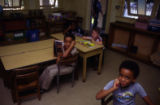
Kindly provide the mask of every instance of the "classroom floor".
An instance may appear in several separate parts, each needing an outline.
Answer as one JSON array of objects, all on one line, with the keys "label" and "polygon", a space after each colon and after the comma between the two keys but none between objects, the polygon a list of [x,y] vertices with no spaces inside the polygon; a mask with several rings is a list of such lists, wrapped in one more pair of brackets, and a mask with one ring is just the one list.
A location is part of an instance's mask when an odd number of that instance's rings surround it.
[{"label": "classroom floor", "polygon": [[[92,70],[92,68],[88,68],[87,75],[87,80],[84,84],[81,80],[81,74],[78,81],[75,81],[75,85],[72,89],[71,86],[71,82],[69,81],[63,82],[61,85],[60,92],[58,95],[56,92],[56,86],[54,86],[47,92],[43,94],[42,95],[41,101],[40,101],[36,98],[30,99],[22,102],[22,105],[100,105],[100,101],[95,99],[95,96],[98,91],[102,88],[103,88],[106,83],[111,80],[115,78],[118,74],[118,68],[120,64],[123,60],[129,59],[129,58],[125,56],[115,52],[108,50],[106,50],[104,54],[105,59],[104,60],[104,64],[102,68],[102,73],[101,75],[97,75],[96,71]],[[155,104],[159,104],[160,103],[159,98],[160,100],[160,91],[159,93],[158,89],[160,86],[160,80],[159,78],[160,74],[160,70],[151,66],[145,64],[137,61],[137,62],[140,66],[141,72],[139,77],[137,81],[141,84],[142,84],[145,89]],[[10,91],[6,88],[4,87],[2,79],[0,79],[0,105],[17,105],[16,103],[14,104],[11,97]],[[138,96],[137,95],[136,100],[137,105],[145,105],[145,104],[142,99]]]}]

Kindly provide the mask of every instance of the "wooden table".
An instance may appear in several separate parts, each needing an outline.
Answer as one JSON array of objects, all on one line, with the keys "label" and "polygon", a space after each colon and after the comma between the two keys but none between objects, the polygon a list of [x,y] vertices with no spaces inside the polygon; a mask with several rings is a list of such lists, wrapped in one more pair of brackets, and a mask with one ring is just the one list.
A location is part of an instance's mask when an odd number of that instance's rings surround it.
[{"label": "wooden table", "polygon": [[[95,46],[91,48],[87,47],[85,47],[85,46],[78,43],[76,43],[75,47],[79,50],[80,54],[79,52],[80,55],[83,59],[83,76],[82,81],[85,82],[86,80],[86,74],[87,62],[87,58],[91,57],[92,56],[99,55],[99,61],[97,73],[100,74],[101,72],[102,59],[103,53],[103,45],[99,45],[95,44]],[[51,36],[56,39],[61,40],[65,39],[64,38],[64,35],[62,33],[58,33],[56,34],[52,34]],[[77,40],[83,39],[80,37],[76,37],[76,41]]]},{"label": "wooden table", "polygon": [[[31,43],[23,44],[12,46],[8,46],[9,49],[9,47],[11,48],[15,48],[13,47],[17,46],[16,49],[19,49],[23,47],[24,49],[25,50],[18,51],[14,50],[13,52],[12,49],[10,55],[1,56],[1,60],[4,67],[6,71],[8,70],[12,70],[16,68],[19,68],[32,65],[37,64],[48,61],[55,60],[56,58],[55,56],[54,58],[53,47],[53,39],[48,40],[42,41]],[[9,52],[6,53],[9,54]],[[6,51],[8,51],[7,49]]]},{"label": "wooden table", "polygon": [[4,56],[8,56],[22,53],[27,52],[38,50],[45,49],[45,48],[49,48],[53,47],[53,39],[49,39],[49,40],[38,41],[36,42],[32,42],[21,44],[12,45],[1,47],[0,48],[0,57]]}]

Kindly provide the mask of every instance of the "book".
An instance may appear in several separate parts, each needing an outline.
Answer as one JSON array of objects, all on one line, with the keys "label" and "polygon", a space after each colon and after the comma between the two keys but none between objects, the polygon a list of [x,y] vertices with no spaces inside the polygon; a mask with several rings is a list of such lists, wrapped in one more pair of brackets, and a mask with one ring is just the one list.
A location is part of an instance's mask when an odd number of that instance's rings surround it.
[{"label": "book", "polygon": [[64,42],[59,40],[54,40],[54,54],[56,57],[61,56],[63,55],[64,51]]}]

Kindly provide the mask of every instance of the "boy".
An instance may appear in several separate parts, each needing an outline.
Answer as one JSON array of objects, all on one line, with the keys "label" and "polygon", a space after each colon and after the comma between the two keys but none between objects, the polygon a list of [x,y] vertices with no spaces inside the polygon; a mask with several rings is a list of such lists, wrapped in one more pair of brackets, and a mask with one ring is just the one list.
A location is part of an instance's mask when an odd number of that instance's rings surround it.
[{"label": "boy", "polygon": [[[53,79],[57,74],[58,72],[57,64],[52,64],[54,65],[49,66],[45,69],[40,77],[40,85],[42,90],[48,90],[51,83]],[[73,35],[67,34],[64,37],[64,51],[63,55],[57,57],[57,59],[56,63],[58,63],[60,60],[60,58],[64,58],[68,57],[73,56],[78,53],[76,48],[74,47],[75,45],[75,37]],[[61,68],[60,75],[62,75],[66,73],[67,71],[67,73],[72,72],[73,68],[74,70],[75,64],[74,62],[73,64],[70,64],[73,66],[62,65]]]},{"label": "boy", "polygon": [[153,105],[150,99],[147,95],[145,91],[142,86],[138,83],[136,81],[137,76],[138,78],[139,72],[139,67],[135,62],[127,60],[127,61],[122,62],[119,69],[119,77],[114,80],[110,81],[101,91],[97,93],[96,98],[97,99],[101,99],[107,96],[111,93],[113,94],[113,104],[116,105],[135,105],[135,95],[138,93],[148,105]]},{"label": "boy", "polygon": [[83,39],[92,41],[94,43],[102,45],[102,39],[99,34],[99,29],[98,28],[94,28],[92,31],[92,36],[91,37],[89,36],[84,36],[82,37]]}]

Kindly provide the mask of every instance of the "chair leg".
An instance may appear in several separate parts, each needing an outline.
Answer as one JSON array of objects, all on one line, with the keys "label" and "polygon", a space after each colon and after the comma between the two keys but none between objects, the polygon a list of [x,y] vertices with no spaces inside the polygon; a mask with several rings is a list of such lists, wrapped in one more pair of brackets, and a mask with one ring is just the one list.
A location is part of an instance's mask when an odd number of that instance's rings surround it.
[{"label": "chair leg", "polygon": [[19,97],[18,92],[16,92],[16,98],[18,105],[21,105],[21,99]]},{"label": "chair leg", "polygon": [[60,65],[58,63],[57,67],[58,67],[57,80],[57,93],[59,93],[59,89],[60,85],[59,87],[60,83],[59,85],[60,79]]},{"label": "chair leg", "polygon": [[73,69],[72,76],[72,88],[74,85],[74,71]]},{"label": "chair leg", "polygon": [[37,88],[38,92],[37,95],[39,100],[41,100],[40,88],[38,85],[38,90]]},{"label": "chair leg", "polygon": [[59,83],[60,77],[58,73],[57,78],[57,93],[59,93]]}]

